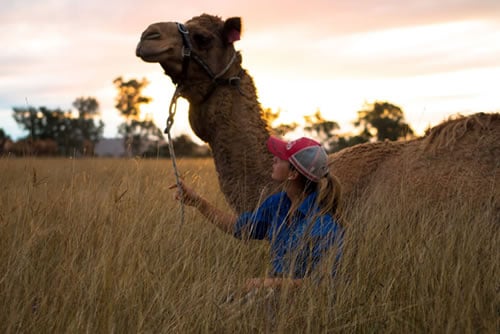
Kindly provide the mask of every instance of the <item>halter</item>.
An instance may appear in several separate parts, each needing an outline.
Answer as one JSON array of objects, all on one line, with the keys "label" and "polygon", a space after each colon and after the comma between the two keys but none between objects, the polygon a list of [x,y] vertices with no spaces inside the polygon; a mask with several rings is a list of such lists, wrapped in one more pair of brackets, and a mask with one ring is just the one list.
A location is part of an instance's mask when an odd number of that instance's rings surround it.
[{"label": "halter", "polygon": [[203,68],[210,78],[213,84],[214,84],[212,88],[208,93],[204,100],[208,98],[214,90],[216,85],[229,85],[238,87],[241,79],[239,76],[241,72],[236,76],[225,79],[220,78],[228,71],[235,61],[237,54],[234,52],[229,62],[219,73],[215,74],[202,58],[200,58],[194,51],[189,36],[189,32],[185,25],[181,23],[176,23],[183,40],[182,57],[183,57],[182,72],[180,81],[181,83],[186,79],[191,58],[198,63]]}]

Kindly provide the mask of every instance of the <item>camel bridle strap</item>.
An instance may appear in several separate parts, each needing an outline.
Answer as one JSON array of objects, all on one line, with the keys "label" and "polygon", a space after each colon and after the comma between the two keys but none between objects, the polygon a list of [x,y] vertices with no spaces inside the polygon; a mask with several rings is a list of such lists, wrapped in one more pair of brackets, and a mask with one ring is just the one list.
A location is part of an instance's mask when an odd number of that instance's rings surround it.
[{"label": "camel bridle strap", "polygon": [[[189,36],[189,32],[185,25],[177,22],[177,26],[178,30],[182,37],[183,43],[182,54],[183,62],[182,67],[181,82],[185,80],[187,77],[190,61],[192,59],[198,63],[205,71],[215,85],[225,85],[238,86],[241,79],[239,76],[240,73],[236,76],[224,79],[220,78],[225,74],[226,74],[234,63],[237,57],[237,53],[235,51],[227,64],[219,73],[215,74],[206,62],[194,52]],[[209,96],[210,94],[206,94]]]}]

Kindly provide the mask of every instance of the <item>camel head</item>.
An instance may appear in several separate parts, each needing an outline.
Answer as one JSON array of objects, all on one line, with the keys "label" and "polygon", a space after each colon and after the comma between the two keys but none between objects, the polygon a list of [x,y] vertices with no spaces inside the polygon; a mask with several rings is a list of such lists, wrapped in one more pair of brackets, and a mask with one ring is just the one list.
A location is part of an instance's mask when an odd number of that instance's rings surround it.
[{"label": "camel head", "polygon": [[241,21],[239,17],[230,18],[224,21],[219,17],[203,14],[203,15],[195,17],[183,24],[175,22],[163,22],[151,24],[142,34],[136,49],[136,55],[146,62],[159,63],[170,78],[176,84],[183,84],[187,82],[194,82],[215,80],[225,74],[234,62],[242,62],[232,43],[239,39],[241,30]]}]

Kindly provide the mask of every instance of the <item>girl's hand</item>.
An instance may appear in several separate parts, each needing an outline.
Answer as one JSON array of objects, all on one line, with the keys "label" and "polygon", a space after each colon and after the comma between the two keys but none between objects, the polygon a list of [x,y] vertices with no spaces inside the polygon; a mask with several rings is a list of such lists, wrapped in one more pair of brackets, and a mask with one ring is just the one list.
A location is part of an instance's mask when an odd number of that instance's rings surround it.
[{"label": "girl's hand", "polygon": [[194,190],[187,186],[185,184],[181,179],[179,182],[180,183],[180,187],[177,186],[177,184],[172,184],[174,185],[169,186],[169,189],[174,189],[176,190],[174,194],[174,199],[181,201],[185,204],[189,206],[193,206],[195,207],[199,205],[202,199]]}]

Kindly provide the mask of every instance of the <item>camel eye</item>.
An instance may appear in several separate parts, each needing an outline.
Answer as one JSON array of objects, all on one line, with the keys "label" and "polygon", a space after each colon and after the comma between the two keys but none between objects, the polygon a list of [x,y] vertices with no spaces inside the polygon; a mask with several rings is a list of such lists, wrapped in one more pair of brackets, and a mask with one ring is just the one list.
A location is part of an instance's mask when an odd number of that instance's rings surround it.
[{"label": "camel eye", "polygon": [[212,38],[205,36],[201,34],[194,34],[193,37],[193,39],[198,48],[205,49],[209,48],[210,44],[211,44]]}]

